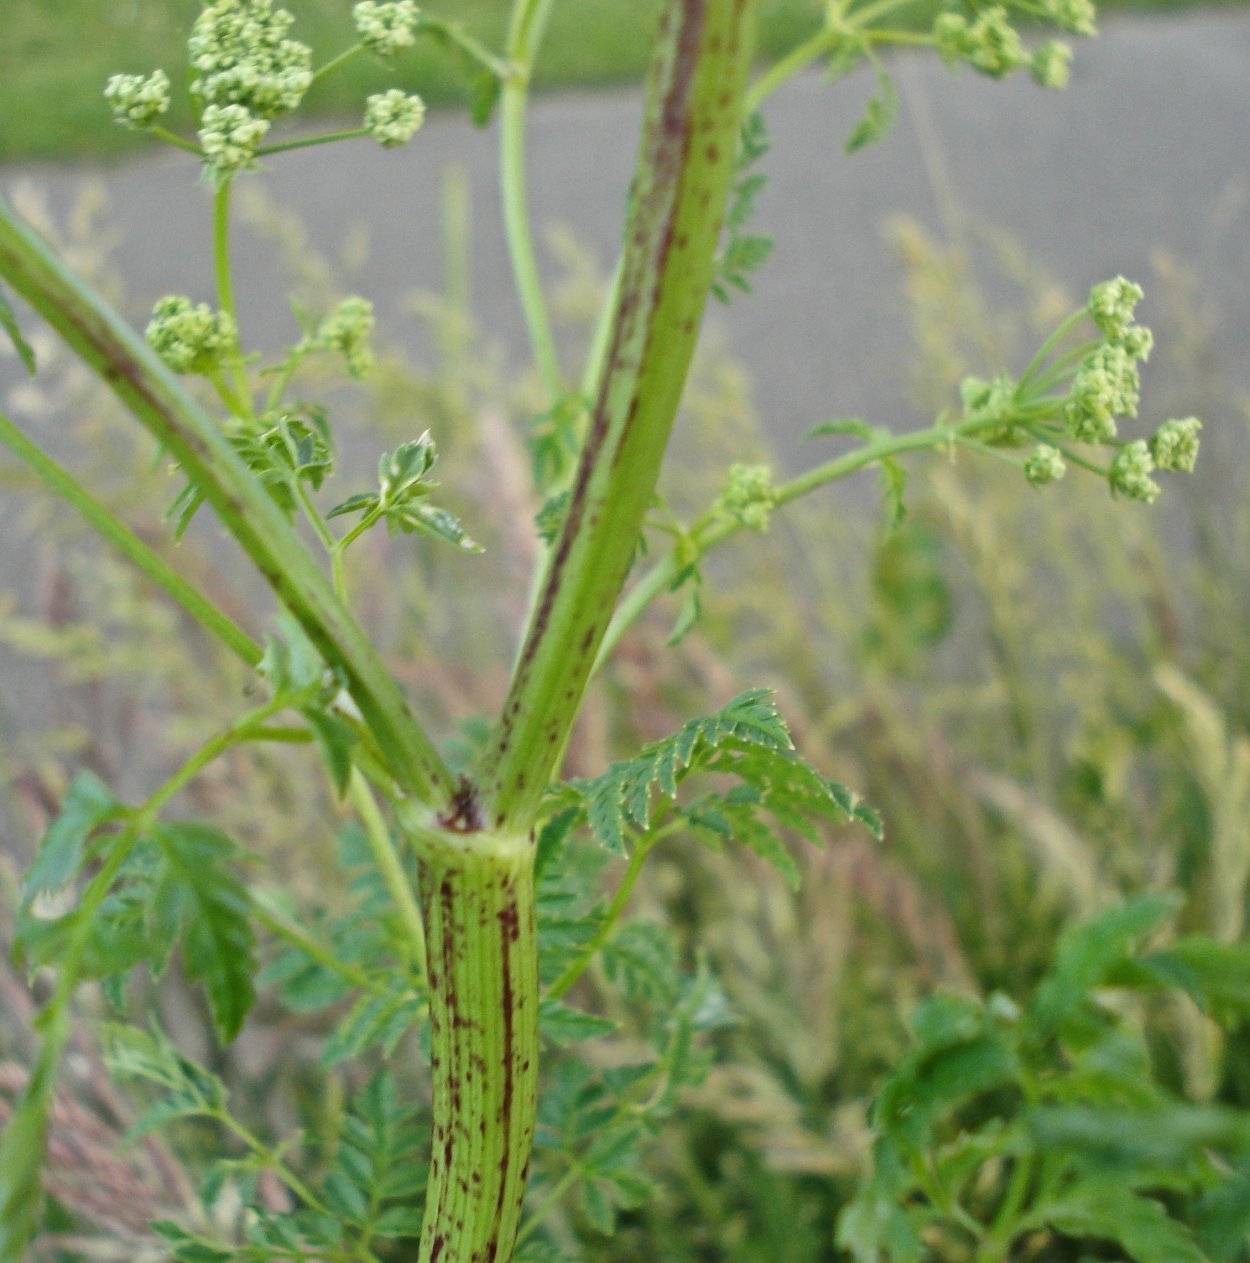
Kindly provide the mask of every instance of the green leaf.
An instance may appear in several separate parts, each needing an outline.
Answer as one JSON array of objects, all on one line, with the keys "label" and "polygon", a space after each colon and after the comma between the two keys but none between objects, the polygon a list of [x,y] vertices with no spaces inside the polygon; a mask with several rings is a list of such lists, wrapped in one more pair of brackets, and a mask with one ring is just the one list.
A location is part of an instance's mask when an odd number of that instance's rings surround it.
[{"label": "green leaf", "polygon": [[151,915],[153,927],[171,937],[181,934],[184,970],[189,980],[203,982],[218,1034],[224,1044],[235,1038],[256,998],[253,980],[255,974],[254,939],[250,918],[251,905],[247,887],[228,862],[238,853],[233,841],[215,827],[192,821],[161,823],[153,833],[165,858],[165,869],[157,883]]},{"label": "green leaf", "polygon": [[357,1057],[374,1044],[380,1045],[384,1055],[389,1057],[399,1040],[419,1019],[423,1006],[422,998],[414,992],[402,976],[393,976],[388,987],[380,992],[367,992],[360,997],[346,1016],[337,1025],[322,1051],[321,1060],[323,1065],[330,1068]]},{"label": "green leaf", "polygon": [[1026,1120],[1040,1147],[1080,1158],[1087,1165],[1122,1173],[1128,1171],[1169,1171],[1178,1176],[1202,1163],[1208,1154],[1243,1155],[1250,1153],[1250,1119],[1241,1111],[1214,1105],[1197,1106],[1184,1103],[1164,1103],[1152,1108],[1092,1108],[1079,1105],[1038,1108],[1029,1114]]},{"label": "green leaf", "polygon": [[1229,1026],[1245,1021],[1250,1015],[1250,942],[1220,943],[1206,937],[1194,936],[1176,940],[1166,950],[1148,955],[1138,962],[1138,966],[1161,985],[1184,990],[1216,1021]]},{"label": "green leaf", "polygon": [[34,351],[24,338],[15,316],[9,303],[3,286],[0,286],[0,327],[5,331],[27,372],[28,376],[33,378],[36,374],[36,360]]},{"label": "green leaf", "polygon": [[906,472],[901,464],[893,458],[885,457],[879,461],[880,478],[883,499],[887,509],[887,518],[886,529],[887,533],[894,531],[903,523],[907,513],[904,496],[907,478]]},{"label": "green leaf", "polygon": [[225,1243],[206,1236],[196,1234],[171,1220],[154,1220],[149,1226],[164,1241],[173,1257],[183,1263],[235,1263],[236,1251]]},{"label": "green leaf", "polygon": [[866,104],[864,114],[852,130],[845,144],[845,152],[849,155],[882,138],[893,124],[897,111],[897,93],[892,81],[882,68],[877,66],[877,91]]},{"label": "green leaf", "polygon": [[63,799],[60,812],[41,838],[36,855],[26,874],[23,891],[23,903],[27,905],[39,894],[58,890],[72,882],[80,869],[87,839],[101,825],[122,815],[125,809],[99,778],[89,771],[81,771],[74,777]]},{"label": "green leaf", "polygon": [[666,642],[669,647],[675,646],[683,640],[698,622],[702,613],[700,594],[703,576],[696,565],[690,565],[681,570],[669,588],[669,592],[675,592],[684,588],[685,594],[672,630]]},{"label": "green leaf", "polygon": [[600,1037],[613,1033],[617,1028],[617,1022],[582,1011],[555,999],[544,998],[540,1005],[539,1016],[540,1032],[545,1039],[561,1048],[570,1044]]},{"label": "green leaf", "polygon": [[649,823],[649,799],[653,788],[670,798],[675,796],[679,782],[710,760],[718,747],[730,745],[739,750],[756,746],[789,751],[793,748],[786,728],[771,701],[768,689],[743,692],[714,715],[689,721],[673,736],[646,746],[635,759],[613,764],[601,777],[569,783],[583,801],[587,819],[596,840],[609,850],[624,854],[624,833],[629,826],[645,831]]},{"label": "green leaf", "polygon": [[308,707],[300,710],[312,730],[331,776],[332,782],[339,797],[343,797],[346,793],[352,770],[352,753],[358,742],[358,733],[347,721],[327,711]]},{"label": "green leaf", "polygon": [[1110,1181],[1088,1181],[1074,1184],[1030,1214],[1025,1224],[1035,1227],[1044,1225],[1069,1236],[1117,1243],[1136,1263],[1207,1263],[1190,1230],[1169,1215],[1161,1203],[1151,1198],[1136,1194]]},{"label": "green leaf", "polygon": [[1064,1016],[1083,1003],[1091,990],[1105,983],[1118,966],[1124,965],[1135,942],[1173,918],[1179,904],[1179,896],[1173,893],[1150,893],[1137,896],[1102,912],[1093,919],[1066,930],[1060,938],[1053,967],[1038,986],[1032,1006],[1032,1021],[1042,1035],[1052,1032]]}]

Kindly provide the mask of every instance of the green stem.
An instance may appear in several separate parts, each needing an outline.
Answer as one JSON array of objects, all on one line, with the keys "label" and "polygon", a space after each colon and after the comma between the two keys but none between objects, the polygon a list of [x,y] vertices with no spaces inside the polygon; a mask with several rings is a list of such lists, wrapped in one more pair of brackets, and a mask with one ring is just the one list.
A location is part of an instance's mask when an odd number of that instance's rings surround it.
[{"label": "green stem", "polygon": [[324,1214],[329,1213],[324,1203],[281,1159],[273,1149],[262,1141],[234,1116],[223,1110],[209,1115],[233,1134],[295,1193],[305,1205]]},{"label": "green stem", "polygon": [[614,930],[633,890],[651,848],[658,839],[659,834],[653,834],[637,843],[630,855],[628,867],[597,931],[581,952],[546,990],[544,998],[557,999],[564,995],[579,978],[607,941]]},{"label": "green stem", "polygon": [[251,902],[258,920],[272,932],[331,972],[337,973],[353,985],[363,990],[382,991],[383,987],[365,971],[348,962],[342,961],[334,950],[315,939],[284,915],[277,901],[270,892],[262,889],[251,891]]},{"label": "green stem", "polygon": [[132,531],[89,493],[62,467],[23,434],[8,417],[0,412],[0,440],[35,472],[49,488],[76,509],[97,532],[178,603],[198,622],[248,665],[255,666],[261,659],[263,650],[224,613],[184,579]]},{"label": "green stem", "polygon": [[348,784],[349,796],[361,819],[374,861],[395,904],[406,934],[410,955],[410,964],[416,973],[424,975],[426,968],[426,951],[425,934],[419,909],[401,859],[369,785],[360,771],[353,767]]},{"label": "green stem", "polygon": [[213,239],[214,265],[219,310],[229,316],[236,330],[236,344],[230,360],[238,401],[250,416],[252,412],[251,392],[242,358],[237,312],[233,289],[229,237],[231,179],[226,178],[217,186],[214,196]]},{"label": "green stem", "polygon": [[552,0],[517,0],[512,15],[506,51],[512,68],[504,82],[501,95],[501,180],[505,231],[518,293],[537,366],[551,406],[563,395],[563,385],[535,253],[527,203],[525,122],[529,85],[533,64],[551,8]]},{"label": "green stem", "polygon": [[836,46],[839,41],[845,38],[845,32],[841,28],[825,26],[798,45],[772,65],[752,84],[745,97],[745,108],[748,113],[759,108],[763,102],[792,77],[807,67],[811,62]]},{"label": "green stem", "polygon": [[430,947],[428,968],[432,1050],[434,1134],[419,1263],[468,1263],[472,1260],[507,1260],[512,1257],[525,1191],[536,1113],[538,1048],[537,1029],[538,993],[532,838],[523,834],[426,832],[420,840],[420,889]]},{"label": "green stem", "polygon": [[258,483],[215,422],[101,296],[81,283],[38,235],[18,221],[0,199],[0,273],[65,339],[88,367],[97,372],[200,489],[283,604],[301,624],[329,666],[342,672],[352,697],[387,760],[388,769],[399,788],[437,812],[455,793],[455,780],[417,720],[398,685],[264,487]]},{"label": "green stem", "polygon": [[632,562],[636,540],[652,496],[698,334],[733,167],[754,23],[754,0],[668,0],[649,77],[642,145],[634,179],[620,291],[602,375],[563,524],[538,593],[500,718],[487,747],[480,772],[481,807],[495,828],[526,826],[532,821],[575,717],[601,641]]},{"label": "green stem", "polygon": [[298,138],[262,146],[256,149],[257,156],[261,157],[346,140],[359,138],[371,135],[368,128],[361,127],[323,134],[312,137]]},{"label": "green stem", "polygon": [[159,125],[154,125],[147,129],[152,135],[176,147],[199,156],[204,155],[201,146],[174,133]]},{"label": "green stem", "polygon": [[1040,367],[1052,350],[1063,338],[1072,329],[1087,315],[1086,309],[1082,308],[1070,315],[1047,337],[1020,376],[1017,385],[1017,394],[1022,394],[1029,380]]},{"label": "green stem", "polygon": [[[619,642],[620,638],[657,596],[670,588],[681,571],[698,560],[714,547],[742,530],[744,524],[735,517],[717,516],[702,521],[639,581],[627,593],[614,614],[600,646],[594,668],[598,671]],[[939,425],[901,436],[893,436],[867,444],[833,460],[817,466],[776,489],[776,503],[780,507],[819,487],[858,471],[883,459],[913,451],[949,446],[959,438],[988,423],[976,422],[955,427]]]},{"label": "green stem", "polygon": [[357,43],[335,56],[314,72],[312,79],[313,84],[328,75],[358,54],[363,51],[363,44]]},{"label": "green stem", "polygon": [[[312,501],[307,485],[303,480],[296,478],[296,492],[302,508],[318,539],[329,555],[333,556],[337,548],[337,541],[328,528],[324,519]],[[343,600],[345,595],[341,592],[337,592],[339,599]]]}]

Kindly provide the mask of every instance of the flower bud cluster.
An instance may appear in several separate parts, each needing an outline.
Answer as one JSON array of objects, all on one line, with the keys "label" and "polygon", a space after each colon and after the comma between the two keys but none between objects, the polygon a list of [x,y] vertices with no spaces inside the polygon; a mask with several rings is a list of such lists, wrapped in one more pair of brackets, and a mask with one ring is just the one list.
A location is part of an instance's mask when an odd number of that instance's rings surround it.
[{"label": "flower bud cluster", "polygon": [[[944,11],[935,19],[932,34],[937,49],[949,62],[964,61],[983,74],[999,79],[1027,65],[1034,80],[1042,87],[1059,90],[1069,83],[1072,49],[1063,41],[1047,40],[1037,45],[1031,53],[1025,48],[1019,34],[1010,22],[1007,10],[1002,4],[991,4],[981,9],[971,20],[959,11]],[[1093,7],[1089,0],[1048,0],[1046,11],[1051,20],[1064,29],[1081,34],[1093,34]]]},{"label": "flower bud cluster", "polygon": [[1198,435],[1203,425],[1193,416],[1181,419],[1173,419],[1164,423],[1149,441],[1149,449],[1157,469],[1192,472],[1195,468],[1199,447]]},{"label": "flower bud cluster", "polygon": [[220,180],[254,167],[257,147],[270,127],[269,121],[254,115],[241,105],[207,105],[201,117],[199,136],[206,164],[215,177]]},{"label": "flower bud cluster", "polygon": [[193,305],[190,299],[182,296],[168,296],[159,300],[153,309],[153,316],[145,331],[145,339],[169,368],[178,374],[212,372],[237,345],[237,331],[234,321],[227,312],[214,312],[205,304]]},{"label": "flower bud cluster", "polygon": [[1000,78],[1023,66],[1031,64],[1017,31],[1010,24],[1006,10],[1002,5],[992,4],[981,10],[971,22],[960,13],[947,11],[939,15],[934,24],[933,35],[939,51],[949,59],[965,61],[979,71],[992,77]]},{"label": "flower bud cluster", "polygon": [[1066,471],[1066,465],[1058,449],[1048,444],[1039,444],[1025,461],[1024,466],[1025,477],[1031,486],[1044,487],[1059,481]]},{"label": "flower bud cluster", "polygon": [[204,103],[199,136],[209,170],[219,181],[254,165],[256,147],[267,131],[271,118],[296,108],[312,81],[311,50],[304,43],[285,37],[294,17],[286,10],[273,8],[272,0],[217,0],[206,7],[195,22],[188,44],[191,64],[199,74],[190,87]]},{"label": "flower bud cluster", "polygon": [[344,355],[349,373],[353,378],[362,378],[374,362],[369,342],[375,323],[372,303],[360,297],[350,297],[343,300],[339,305],[322,323],[318,331],[316,340],[319,344]]},{"label": "flower bud cluster", "polygon": [[1030,72],[1033,78],[1041,87],[1054,90],[1065,88],[1069,82],[1073,54],[1070,46],[1060,41],[1044,41],[1034,48],[1030,63]]},{"label": "flower bud cluster", "polygon": [[1113,494],[1148,504],[1153,503],[1161,488],[1150,476],[1156,467],[1146,440],[1136,440],[1123,445],[1112,460],[1108,476],[1109,483]]},{"label": "flower bud cluster", "polygon": [[391,56],[401,49],[413,45],[420,11],[413,0],[392,0],[378,3],[373,0],[363,0],[352,9],[353,19],[364,46],[370,51],[381,56]]},{"label": "flower bud cluster", "polygon": [[404,144],[420,127],[424,119],[425,105],[420,96],[405,94],[401,89],[392,89],[384,93],[372,94],[367,99],[364,126],[377,142],[386,148]]},{"label": "flower bud cluster", "polygon": [[1093,286],[1086,311],[1105,337],[1082,361],[1075,375],[1064,417],[1068,434],[1078,441],[1089,443],[1106,442],[1115,438],[1117,417],[1136,417],[1139,399],[1140,379],[1137,364],[1147,359],[1154,344],[1150,329],[1132,323],[1136,304],[1142,296],[1141,287],[1121,277]]},{"label": "flower bud cluster", "polygon": [[749,528],[761,531],[767,529],[772,509],[776,506],[777,498],[771,467],[764,465],[749,465],[735,464],[730,467],[726,484],[716,501],[716,510],[732,516]]},{"label": "flower bud cluster", "polygon": [[118,123],[136,130],[151,127],[170,107],[170,81],[163,70],[158,69],[149,76],[119,74],[111,76],[106,85],[104,94]]},{"label": "flower bud cluster", "polygon": [[1047,15],[1061,28],[1079,36],[1090,37],[1097,34],[1096,9],[1092,0],[1044,0],[1044,8]]}]

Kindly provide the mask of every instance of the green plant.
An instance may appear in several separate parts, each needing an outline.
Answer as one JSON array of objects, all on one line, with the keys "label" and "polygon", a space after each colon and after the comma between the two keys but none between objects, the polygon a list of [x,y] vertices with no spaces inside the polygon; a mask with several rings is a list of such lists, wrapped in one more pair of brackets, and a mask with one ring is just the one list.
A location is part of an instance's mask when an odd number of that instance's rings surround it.
[{"label": "green plant", "polygon": [[[1000,6],[939,13],[924,33],[878,25],[902,4],[832,5],[820,30],[748,85],[754,11],[748,0],[673,0],[661,17],[622,257],[578,389],[565,380],[538,276],[524,202],[526,86],[550,4],[519,0],[502,57],[404,2],[355,6],[362,46],[387,58],[425,34],[451,41],[470,66],[478,114],[499,107],[506,227],[545,405],[530,442],[544,550],[526,633],[497,716],[456,757],[430,734],[351,611],[350,547],[376,525],[472,554],[479,548],[436,491],[432,437],[410,438],[379,459],[377,486],[322,509],[316,498],[334,468],[334,432],[323,410],[291,393],[309,361],[333,353],[355,378],[371,369],[372,307],[353,297],[314,321],[280,359],[258,368],[241,344],[230,262],[231,195],[237,178],[272,153],[354,135],[399,145],[421,126],[422,101],[397,89],[370,97],[362,127],[346,134],[266,143],[274,119],[292,110],[320,71],[267,0],[220,0],[200,13],[190,41],[198,142],[163,131],[169,77],[115,76],[106,93],[120,123],[153,131],[203,159],[215,203],[216,309],[176,295],[159,302],[143,341],[6,208],[0,208],[0,274],[114,390],[186,480],[170,510],[178,536],[208,504],[271,587],[283,612],[263,647],[5,418],[0,433],[9,448],[256,675],[268,697],[209,738],[137,807],[86,772],[73,781],[25,879],[15,940],[23,963],[57,979],[36,1024],[43,1043],[0,1145],[0,1258],[16,1258],[38,1226],[40,1167],[77,986],[96,979],[120,1014],[136,966],[162,976],[176,944],[188,982],[201,985],[222,1042],[238,1035],[264,984],[293,1009],[341,1005],[322,1058],[331,1067],[406,1045],[428,1060],[432,1090],[428,1129],[390,1066],[361,1083],[329,1130],[294,1161],[234,1113],[226,1083],[155,1029],[111,1028],[103,1042],[114,1074],[149,1086],[153,1099],[137,1130],[175,1121],[223,1129],[239,1152],[206,1166],[193,1221],[158,1218],[152,1227],[177,1258],[374,1257],[413,1247],[424,1261],[559,1257],[541,1235],[548,1212],[576,1196],[577,1216],[602,1234],[650,1193],[637,1153],[709,1066],[701,1036],[731,1021],[722,992],[702,953],[622,916],[649,852],[678,831],[718,848],[738,841],[793,880],[792,836],[822,840],[830,824],[880,825],[855,795],[799,758],[769,695],[754,689],[595,776],[557,780],[590,680],[656,596],[682,593],[674,641],[698,622],[704,555],[811,490],[873,465],[882,471],[893,522],[902,519],[905,453],[966,450],[1007,462],[1035,488],[1056,482],[1068,464],[1096,474],[1117,497],[1150,502],[1155,468],[1192,468],[1198,422],[1167,421],[1150,441],[1119,439],[1116,419],[1137,414],[1136,363],[1150,352],[1150,334],[1132,321],[1139,289],[1122,279],[1104,283],[1048,339],[1019,376],[964,380],[960,407],[917,432],[894,435],[855,419],[824,422],[813,433],[857,440],[852,449],[783,484],[764,465],[733,464],[712,503],[690,522],[656,499],[656,485],[709,291],[727,300],[767,258],[766,238],[748,230],[766,140],[757,110],[791,74],[821,58],[842,72],[863,56],[878,70],[878,88],[847,147],[875,141],[889,124],[895,96],[878,46],[920,42],[994,77],[1028,66],[1045,86],[1061,85],[1068,54],[1051,40],[1028,52]],[[316,745],[335,795],[350,802],[357,823],[340,831],[339,872],[351,876],[354,897],[342,915],[305,919],[283,894],[250,889],[244,851],[221,826],[168,810],[206,769],[238,746]],[[567,1055],[539,1104],[539,1037],[559,1049],[613,1029],[613,1021],[565,1001],[592,964],[631,1001],[645,1053],[614,1067]],[[1092,9],[1069,2],[1048,15],[1079,35],[1093,32]],[[605,856],[627,861],[612,897],[598,898]],[[201,376],[220,421],[174,375]],[[257,926],[282,945],[259,972]],[[532,1148],[538,1155],[533,1211],[522,1219]],[[227,1185],[245,1206],[235,1222],[220,1222]],[[15,317],[4,305],[0,319],[29,361]],[[262,1176],[284,1189],[282,1199],[262,1197]],[[658,537],[670,543],[658,560],[642,562]],[[304,545],[299,520],[325,555]]]}]

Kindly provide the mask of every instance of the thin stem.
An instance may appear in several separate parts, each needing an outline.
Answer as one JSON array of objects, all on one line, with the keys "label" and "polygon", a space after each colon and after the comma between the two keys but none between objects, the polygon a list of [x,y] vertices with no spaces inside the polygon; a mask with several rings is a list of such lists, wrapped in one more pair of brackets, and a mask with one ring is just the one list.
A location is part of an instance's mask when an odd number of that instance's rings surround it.
[{"label": "thin stem", "polygon": [[506,49],[512,67],[503,84],[501,98],[501,181],[505,230],[516,285],[537,366],[550,405],[554,405],[565,392],[536,258],[528,209],[526,181],[526,109],[532,67],[551,8],[552,0],[515,0]]},{"label": "thin stem", "polygon": [[598,930],[582,951],[550,986],[545,993],[545,998],[557,999],[565,994],[579,978],[612,934],[632,892],[651,847],[658,838],[653,836],[644,841],[639,840],[631,853],[627,869]]},{"label": "thin stem", "polygon": [[0,412],[0,440],[35,472],[49,488],[76,509],[97,532],[178,603],[202,626],[216,637],[249,666],[255,666],[262,658],[262,648],[198,590],[184,579],[148,545],[81,486],[72,475],[28,439],[8,417]]},{"label": "thin stem", "polygon": [[348,547],[381,518],[380,512],[367,512],[355,526],[343,536],[332,544],[330,552],[333,585],[339,600],[347,603],[344,556]]},{"label": "thin stem", "polygon": [[325,1214],[329,1213],[325,1205],[307,1185],[281,1160],[276,1151],[262,1141],[234,1116],[225,1111],[214,1111],[207,1115],[225,1127],[266,1164],[307,1206]]},{"label": "thin stem", "polygon": [[355,965],[341,960],[334,950],[315,939],[281,913],[271,894],[264,890],[252,890],[251,895],[252,905],[258,920],[275,934],[310,957],[324,968],[341,976],[362,990],[379,991],[384,989],[380,982]]},{"label": "thin stem", "polygon": [[330,74],[363,50],[364,45],[358,42],[335,56],[313,73],[312,84]]},{"label": "thin stem", "polygon": [[230,360],[239,402],[246,411],[242,415],[252,415],[251,392],[242,358],[230,260],[229,230],[231,179],[226,177],[217,185],[214,197],[213,242],[215,277],[220,311],[230,317],[236,331],[236,344]]},{"label": "thin stem", "polygon": [[154,136],[178,148],[202,157],[203,153],[201,146],[158,125],[152,125],[146,129]]},{"label": "thin stem", "polygon": [[832,49],[846,35],[842,29],[825,26],[770,66],[750,87],[743,102],[748,113],[758,109],[763,102],[791,78],[824,53]]},{"label": "thin stem", "polygon": [[352,768],[348,786],[349,796],[361,820],[373,857],[396,907],[405,930],[411,954],[411,965],[424,977],[426,970],[426,954],[425,933],[420,912],[399,854],[368,783],[358,769]]},{"label": "thin stem", "polygon": [[[640,580],[626,594],[613,616],[599,649],[595,664],[596,672],[600,669],[625,632],[656,597],[671,586],[681,571],[744,527],[736,517],[717,516],[703,519],[706,525],[697,526]],[[858,471],[885,458],[915,451],[946,446],[976,428],[997,423],[975,422],[959,427],[940,425],[901,436],[893,436],[873,442],[810,470],[776,489],[776,504],[782,506],[814,489]]]},{"label": "thin stem", "polygon": [[583,1171],[584,1164],[575,1158],[565,1173],[557,1180],[543,1200],[522,1225],[518,1231],[516,1242],[518,1248],[542,1223],[553,1208],[560,1202]]},{"label": "thin stem", "polygon": [[1021,393],[1033,375],[1039,368],[1051,351],[1086,315],[1086,309],[1082,308],[1068,316],[1043,342],[1019,378],[1017,385],[1017,393]]},{"label": "thin stem", "polygon": [[[297,495],[306,516],[319,540],[327,552],[331,557],[335,553],[338,542],[328,528],[324,519],[313,502],[305,482],[297,477],[295,486]],[[343,599],[341,591],[338,598]]]},{"label": "thin stem", "polygon": [[257,147],[256,154],[260,157],[351,139],[361,138],[371,134],[368,128],[361,127],[330,133],[322,134],[312,137],[298,138]]}]

